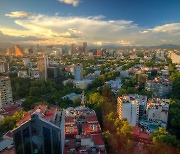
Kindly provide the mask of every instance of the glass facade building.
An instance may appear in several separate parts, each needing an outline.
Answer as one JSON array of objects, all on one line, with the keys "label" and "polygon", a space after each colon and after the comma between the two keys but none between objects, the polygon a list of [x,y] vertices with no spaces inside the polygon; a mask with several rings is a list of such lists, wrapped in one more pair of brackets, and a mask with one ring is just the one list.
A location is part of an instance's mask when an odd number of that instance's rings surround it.
[{"label": "glass facade building", "polygon": [[31,115],[31,119],[28,121],[24,123],[13,131],[13,134],[15,149],[16,154],[61,154],[61,129],[55,125],[43,119],[36,113],[35,113]]}]

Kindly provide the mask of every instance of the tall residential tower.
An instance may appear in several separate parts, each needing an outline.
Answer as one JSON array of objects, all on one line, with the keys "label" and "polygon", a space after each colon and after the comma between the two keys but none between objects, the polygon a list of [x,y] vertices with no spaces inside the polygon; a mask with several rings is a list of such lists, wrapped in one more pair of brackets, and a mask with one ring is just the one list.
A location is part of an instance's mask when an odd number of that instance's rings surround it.
[{"label": "tall residential tower", "polygon": [[11,85],[10,78],[7,76],[0,76],[0,108],[1,108],[12,103],[13,101],[12,94]]}]

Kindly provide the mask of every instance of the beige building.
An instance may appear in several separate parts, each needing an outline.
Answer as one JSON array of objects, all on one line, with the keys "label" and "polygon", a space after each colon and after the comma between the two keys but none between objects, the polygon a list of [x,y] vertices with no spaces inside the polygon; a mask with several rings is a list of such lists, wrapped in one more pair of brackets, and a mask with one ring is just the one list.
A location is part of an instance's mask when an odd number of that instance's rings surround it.
[{"label": "beige building", "polygon": [[146,112],[147,112],[147,119],[150,121],[156,122],[160,122],[167,123],[168,121],[168,117],[169,105],[169,101],[170,103],[169,99],[163,99],[155,98],[153,99],[148,101]]},{"label": "beige building", "polygon": [[169,58],[171,58],[172,62],[172,63],[176,64],[180,64],[180,54],[176,53],[171,51],[171,52],[168,53]]},{"label": "beige building", "polygon": [[0,108],[1,108],[7,105],[12,103],[13,101],[12,94],[11,85],[10,78],[7,76],[1,76],[0,79]]}]

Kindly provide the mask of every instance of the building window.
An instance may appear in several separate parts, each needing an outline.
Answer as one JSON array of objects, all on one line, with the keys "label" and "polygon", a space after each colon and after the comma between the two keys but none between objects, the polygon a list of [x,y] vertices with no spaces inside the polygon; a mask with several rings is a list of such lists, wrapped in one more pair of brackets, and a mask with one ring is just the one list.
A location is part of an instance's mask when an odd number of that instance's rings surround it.
[{"label": "building window", "polygon": [[16,153],[19,154],[23,154],[23,149],[22,140],[21,131],[20,130],[14,134],[14,138]]},{"label": "building window", "polygon": [[23,131],[23,136],[24,148],[25,154],[31,154],[31,150],[30,137],[29,128],[25,128]]},{"label": "building window", "polygon": [[53,146],[53,154],[59,154],[60,152],[60,131],[54,130],[53,128],[52,132]]},{"label": "building window", "polygon": [[49,128],[43,127],[43,131],[44,141],[44,146],[45,154],[51,154],[51,133]]}]

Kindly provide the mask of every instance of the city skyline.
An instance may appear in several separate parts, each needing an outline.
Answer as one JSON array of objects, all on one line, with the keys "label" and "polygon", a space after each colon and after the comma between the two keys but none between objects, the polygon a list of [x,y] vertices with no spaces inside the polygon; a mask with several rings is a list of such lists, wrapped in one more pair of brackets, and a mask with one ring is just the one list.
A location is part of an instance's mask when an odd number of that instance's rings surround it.
[{"label": "city skyline", "polygon": [[91,45],[95,45],[99,46],[104,45],[111,45],[111,44],[123,46],[146,46],[166,44],[173,44],[180,45],[180,16],[178,13],[178,9],[180,5],[180,1],[176,0],[171,1],[167,0],[162,2],[153,0],[145,2],[143,0],[139,0],[135,2],[120,0],[121,1],[114,0],[110,2],[106,0],[99,1],[97,0],[53,0],[41,1],[43,0],[25,2],[21,0],[17,0],[13,2],[9,0],[6,1],[0,0],[0,24],[0,42],[8,42],[16,44],[40,44],[42,45],[65,44],[69,45],[73,43],[78,44],[82,42],[87,42]]}]

